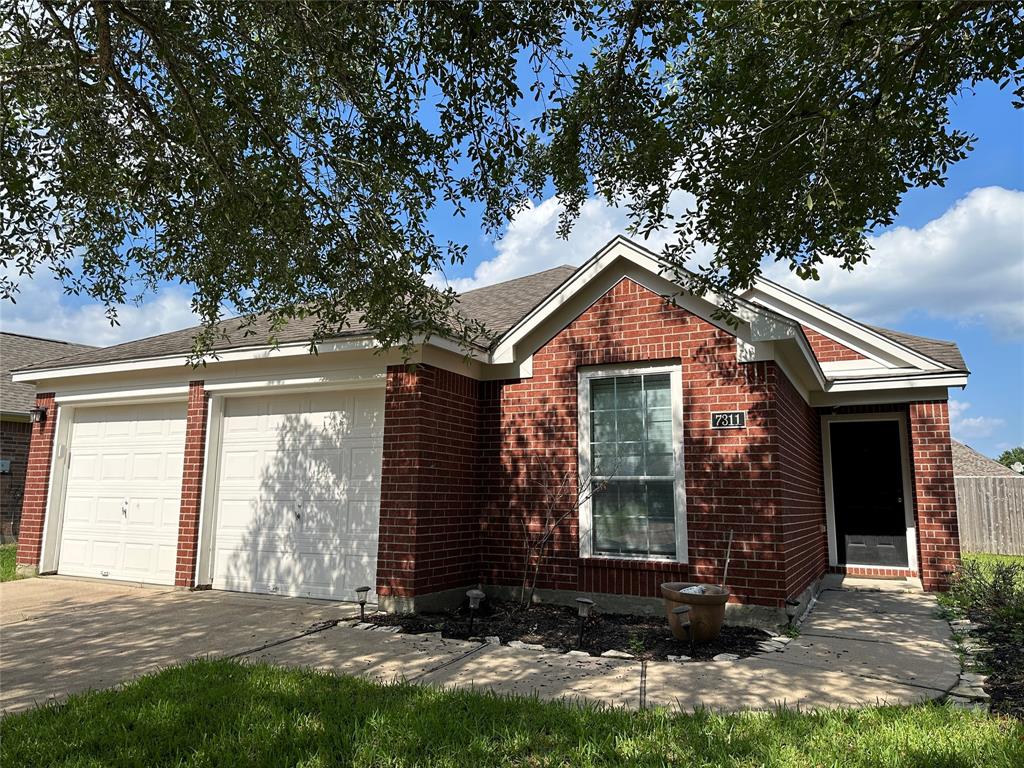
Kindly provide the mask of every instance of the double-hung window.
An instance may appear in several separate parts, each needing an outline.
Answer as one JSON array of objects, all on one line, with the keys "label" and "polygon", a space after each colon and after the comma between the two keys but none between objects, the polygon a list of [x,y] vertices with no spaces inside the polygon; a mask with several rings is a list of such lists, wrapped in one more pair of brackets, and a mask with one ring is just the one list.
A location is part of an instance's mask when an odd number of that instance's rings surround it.
[{"label": "double-hung window", "polygon": [[681,467],[681,388],[679,366],[650,368],[584,371],[580,376],[580,478],[590,486],[581,488],[584,501],[581,507],[581,555],[686,561],[685,513]]}]

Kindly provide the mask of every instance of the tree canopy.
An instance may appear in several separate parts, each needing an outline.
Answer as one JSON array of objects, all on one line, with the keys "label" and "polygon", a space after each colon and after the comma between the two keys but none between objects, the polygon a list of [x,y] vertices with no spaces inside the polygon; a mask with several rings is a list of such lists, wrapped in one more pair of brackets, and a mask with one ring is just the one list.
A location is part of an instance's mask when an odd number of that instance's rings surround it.
[{"label": "tree canopy", "polygon": [[[674,234],[662,257],[691,290],[728,293],[751,284],[765,256],[781,260],[806,279],[830,258],[851,269],[868,257],[867,234],[890,223],[906,190],[943,183],[948,167],[968,154],[973,139],[950,124],[948,102],[983,80],[1010,86],[1021,107],[1024,4],[960,2],[537,2],[262,3],[0,0],[11,7],[0,27],[0,295],[16,300],[18,279],[49,269],[71,290],[113,307],[168,280],[194,289],[193,308],[208,327],[195,341],[198,354],[216,342],[215,322],[226,314],[315,317],[318,339],[332,335],[355,316],[372,327],[385,347],[441,333],[467,344],[487,330],[459,317],[452,292],[433,287],[427,276],[463,259],[474,230],[452,243],[437,237],[430,217],[480,210],[485,232],[496,236],[528,199],[555,192],[566,206],[560,229],[565,235],[589,195],[626,205],[639,235],[668,226]],[[688,257],[701,242],[713,248],[713,261],[687,274]],[[678,190],[692,195],[692,209],[673,219],[668,200]]]},{"label": "tree canopy", "polygon": [[1013,465],[1019,463],[1024,465],[1024,446],[1018,446],[1010,449],[1004,450],[996,460],[1005,466],[1013,468]]}]

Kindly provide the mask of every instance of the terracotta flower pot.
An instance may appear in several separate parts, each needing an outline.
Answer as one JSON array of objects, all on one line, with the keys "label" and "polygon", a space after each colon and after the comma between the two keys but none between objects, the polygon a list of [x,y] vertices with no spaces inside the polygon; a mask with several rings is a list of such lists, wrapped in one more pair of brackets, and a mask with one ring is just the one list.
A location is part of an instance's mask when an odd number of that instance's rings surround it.
[{"label": "terracotta flower pot", "polygon": [[[693,634],[693,642],[698,643],[707,642],[718,637],[724,618],[725,606],[730,594],[728,588],[717,585],[680,582],[668,582],[661,584],[661,592],[665,602],[666,614],[674,637],[679,640],[688,640],[687,631],[680,625],[679,616],[671,611],[680,605],[688,605],[691,609],[689,613],[690,627]],[[704,594],[684,593],[679,590],[692,586],[702,586],[706,590]]]}]

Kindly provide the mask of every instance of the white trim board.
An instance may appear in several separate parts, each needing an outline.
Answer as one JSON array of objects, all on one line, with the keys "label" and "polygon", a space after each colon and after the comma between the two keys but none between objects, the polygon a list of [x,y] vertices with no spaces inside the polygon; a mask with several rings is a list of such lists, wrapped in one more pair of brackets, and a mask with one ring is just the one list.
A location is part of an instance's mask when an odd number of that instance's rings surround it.
[{"label": "white trim board", "polygon": [[[914,517],[914,506],[913,487],[911,475],[909,442],[905,414],[900,412],[892,413],[862,414],[827,414],[821,416],[821,432],[829,562],[830,566],[845,566],[869,568],[907,568],[918,571],[916,525]],[[831,424],[838,421],[898,421],[899,431],[904,512],[906,531],[908,566],[863,565],[839,563],[835,516],[835,507],[832,470],[831,447]]]},{"label": "white trim board", "polygon": [[950,367],[890,339],[860,323],[804,297],[778,284],[760,277],[751,288],[744,294],[745,298],[790,318],[820,333],[877,362],[883,367],[908,367],[922,371],[951,371]]}]

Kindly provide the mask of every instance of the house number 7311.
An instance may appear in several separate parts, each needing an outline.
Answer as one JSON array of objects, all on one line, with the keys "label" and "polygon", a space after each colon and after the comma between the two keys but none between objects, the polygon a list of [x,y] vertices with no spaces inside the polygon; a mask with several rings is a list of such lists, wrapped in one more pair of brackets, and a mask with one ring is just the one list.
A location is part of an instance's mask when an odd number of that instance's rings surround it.
[{"label": "house number 7311", "polygon": [[745,419],[746,413],[743,411],[730,411],[728,412],[713,412],[711,416],[711,426],[715,429],[745,428]]}]

